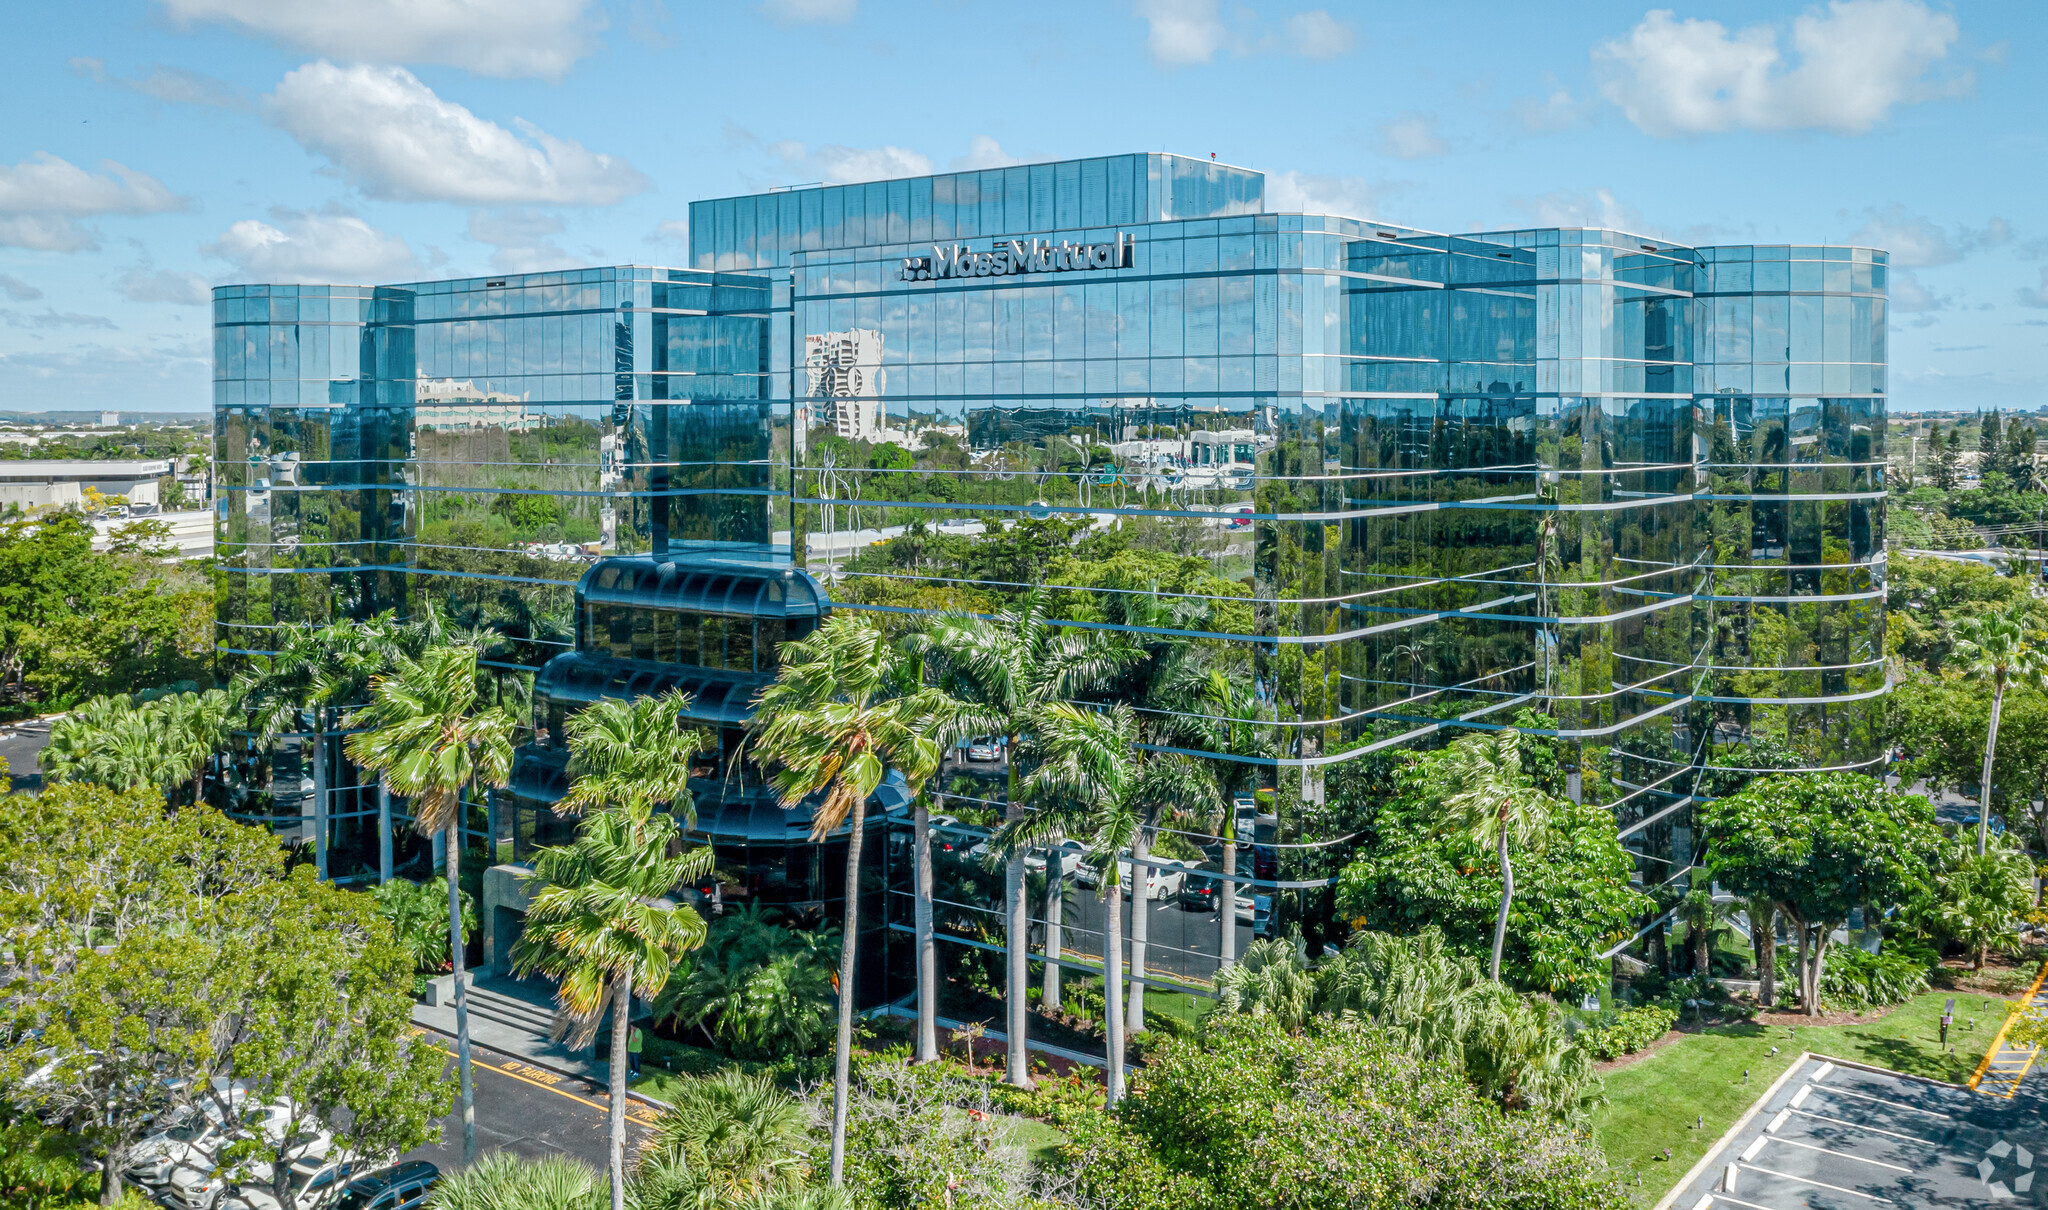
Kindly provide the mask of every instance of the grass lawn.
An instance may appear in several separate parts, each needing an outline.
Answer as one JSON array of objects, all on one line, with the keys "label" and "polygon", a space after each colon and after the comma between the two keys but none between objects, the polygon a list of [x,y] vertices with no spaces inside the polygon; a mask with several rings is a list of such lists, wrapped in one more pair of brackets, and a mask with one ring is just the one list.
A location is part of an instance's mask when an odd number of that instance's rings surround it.
[{"label": "grass lawn", "polygon": [[1056,1148],[1067,1142],[1068,1135],[1052,1126],[1034,1119],[1013,1116],[1009,1118],[1013,1140],[1025,1148],[1032,1163],[1042,1169],[1054,1161]]},{"label": "grass lawn", "polygon": [[[1954,1083],[1966,1083],[2004,1018],[2005,1001],[1985,995],[1936,991],[1919,996],[1879,1020],[1864,1024],[1798,1027],[1739,1024],[1712,1028],[1684,1038],[1604,1077],[1608,1103],[1592,1116],[1593,1134],[1626,1182],[1639,1172],[1643,1184],[1626,1186],[1635,1205],[1650,1206],[1695,1163],[1802,1050]],[[1939,1046],[1939,1017],[1950,994],[1957,998],[1956,1023],[1951,1030],[1952,1055]],[[1665,1147],[1672,1152],[1668,1163],[1660,1158]],[[1703,1116],[1704,1129],[1693,1128]]]}]

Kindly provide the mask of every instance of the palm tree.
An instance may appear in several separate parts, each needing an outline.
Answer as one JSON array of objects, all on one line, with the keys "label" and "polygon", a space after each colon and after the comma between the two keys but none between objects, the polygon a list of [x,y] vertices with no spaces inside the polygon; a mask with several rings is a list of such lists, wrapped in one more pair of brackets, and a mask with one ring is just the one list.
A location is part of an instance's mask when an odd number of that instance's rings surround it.
[{"label": "palm tree", "polygon": [[2024,627],[2024,607],[2016,605],[2006,611],[1962,619],[1954,627],[1955,642],[1951,660],[1967,678],[1991,682],[1993,697],[1981,778],[1977,851],[1981,856],[1987,849],[1994,758],[2004,694],[2010,682],[2040,683],[2048,664]]},{"label": "palm tree", "polygon": [[680,690],[630,701],[602,698],[567,723],[572,786],[556,808],[560,814],[588,814],[572,844],[539,851],[531,880],[539,888],[528,911],[526,927],[513,953],[514,970],[557,978],[557,1031],[578,1048],[590,1044],[609,1008],[612,1023],[609,1162],[614,1210],[623,1210],[625,1191],[625,1109],[633,995],[652,999],[662,993],[678,960],[704,940],[705,924],[695,911],[667,898],[676,886],[710,871],[712,852],[706,845],[669,857],[683,830],[674,814],[656,814],[657,803],[667,803],[693,824],[694,810],[688,784],[690,761],[704,745],[703,733],[678,726],[691,697]]},{"label": "palm tree", "polygon": [[784,807],[796,807],[814,795],[823,795],[813,810],[811,837],[820,841],[843,825],[849,826],[834,1072],[830,1181],[842,1184],[854,1005],[861,859],[865,827],[865,805],[893,765],[903,776],[913,798],[937,768],[943,749],[935,737],[957,724],[957,703],[934,690],[917,687],[915,664],[867,617],[839,613],[810,635],[782,645],[779,678],[760,692],[749,724],[751,752],[760,764],[773,769],[772,782]]},{"label": "palm tree", "polygon": [[225,747],[240,716],[240,699],[235,691],[214,689],[199,693],[185,693],[159,699],[159,706],[164,711],[170,736],[189,769],[194,804],[204,802],[204,782],[208,762]]},{"label": "palm tree", "polygon": [[1209,762],[1217,783],[1215,799],[1216,836],[1221,842],[1221,884],[1219,890],[1219,970],[1228,969],[1236,960],[1237,924],[1235,906],[1238,836],[1236,798],[1256,768],[1245,759],[1266,755],[1268,747],[1260,735],[1259,704],[1253,695],[1219,669],[1192,667],[1163,683],[1159,696],[1166,720],[1161,730],[1183,745],[1215,753],[1225,758]]},{"label": "palm tree", "polygon": [[116,789],[167,788],[185,780],[190,773],[179,744],[168,727],[165,712],[153,702],[137,709],[122,697],[93,698],[52,725],[50,742],[38,759],[53,780],[89,781]]},{"label": "palm tree", "polygon": [[1255,941],[1248,949],[1243,962],[1221,972],[1214,981],[1218,995],[1215,1013],[1242,1013],[1270,1017],[1288,1031],[1298,1031],[1309,1017],[1315,997],[1315,982],[1310,973],[1305,947],[1298,938],[1291,942],[1272,938]]},{"label": "palm tree", "polygon": [[1498,982],[1514,885],[1510,849],[1517,846],[1540,848],[1547,834],[1552,810],[1552,798],[1534,786],[1521,767],[1519,731],[1504,729],[1491,735],[1471,733],[1451,745],[1446,763],[1445,830],[1469,835],[1478,845],[1496,850],[1502,879],[1502,892],[1493,940],[1489,979]]},{"label": "palm tree", "polygon": [[1167,769],[1167,760],[1143,761],[1137,746],[1141,738],[1134,712],[1126,702],[1100,711],[1084,710],[1062,701],[1048,705],[1038,719],[1038,745],[1045,759],[1029,778],[1034,797],[1045,804],[1036,811],[1007,822],[994,836],[997,848],[1014,853],[1058,834],[1085,838],[1093,861],[1103,872],[1099,893],[1105,905],[1104,984],[1109,1073],[1107,1104],[1114,1105],[1123,1095],[1125,1045],[1123,995],[1121,859],[1144,827],[1146,804],[1158,800],[1185,772]]},{"label": "palm tree", "polygon": [[[1185,756],[1169,755],[1147,761],[1142,793],[1136,801],[1141,813],[1141,825],[1130,841],[1131,882],[1128,891],[1132,899],[1130,954],[1130,987],[1127,1011],[1130,1032],[1144,1030],[1144,999],[1147,977],[1147,953],[1151,912],[1147,906],[1153,877],[1151,846],[1163,824],[1188,817],[1207,819],[1218,813],[1221,802],[1213,776],[1201,764]],[[1234,929],[1234,905],[1226,909]]]},{"label": "palm tree", "polygon": [[640,1156],[636,1185],[640,1210],[714,1210],[718,1207],[748,1205],[778,1194],[801,1193],[807,1186],[811,1172],[805,1158],[811,1143],[804,1103],[765,1076],[729,1069],[717,1075],[687,1082],[656,1120]]},{"label": "palm tree", "polygon": [[600,1205],[595,1172],[581,1163],[560,1155],[530,1160],[510,1152],[498,1152],[443,1177],[430,1194],[425,1204],[428,1210],[597,1210]]},{"label": "palm tree", "polygon": [[586,816],[570,845],[541,849],[535,856],[530,881],[540,888],[533,897],[522,934],[513,951],[513,970],[520,975],[539,973],[558,980],[556,1033],[577,1048],[591,1044],[608,1009],[611,1019],[609,1146],[612,1210],[623,1210],[625,1202],[625,1107],[628,1091],[628,1049],[633,995],[651,998],[661,993],[678,959],[702,942],[706,926],[694,910],[666,898],[675,887],[710,870],[711,849],[700,845],[671,858],[667,853],[683,832],[673,816],[653,812],[651,800],[638,794],[624,805],[607,806]]},{"label": "palm tree", "polygon": [[1695,884],[1677,903],[1674,910],[1675,917],[1687,926],[1689,939],[1694,951],[1694,972],[1704,976],[1710,972],[1712,934],[1723,915],[1721,908],[1713,901],[1709,888]]},{"label": "palm tree", "polygon": [[[977,708],[969,716],[975,729],[1004,736],[1007,770],[1006,823],[1015,823],[1026,811],[1021,792],[1021,746],[1044,708],[1095,688],[1143,657],[1140,649],[1109,632],[1062,630],[1051,618],[1047,593],[1034,587],[1013,609],[988,617],[953,611],[934,620],[924,635],[912,637],[913,649],[937,662],[940,685]],[[1025,899],[1024,853],[1021,847],[1010,854],[1005,866],[1007,1083],[1030,1088],[1027,1045],[1028,911]]]},{"label": "palm tree", "polygon": [[336,621],[317,627],[305,623],[279,627],[280,646],[274,655],[259,658],[256,666],[237,680],[236,691],[254,706],[253,719],[260,744],[268,746],[282,734],[298,731],[303,718],[310,718],[309,760],[314,804],[314,844],[316,868],[322,881],[328,877],[327,844],[329,810],[328,751],[330,712],[363,701],[374,678],[391,666],[392,627],[387,614],[367,622]]},{"label": "palm tree", "polygon": [[[350,726],[361,728],[345,740],[347,754],[364,768],[379,773],[392,791],[411,798],[415,829],[425,836],[443,835],[451,938],[462,937],[459,874],[463,819],[462,791],[467,784],[495,790],[509,781],[515,720],[499,708],[479,708],[477,685],[477,651],[471,646],[433,648],[416,660],[401,656],[396,668],[372,681],[370,704],[350,717]],[[464,946],[451,942],[464,1139],[464,1164],[475,1161],[474,1093],[469,1037]]]}]

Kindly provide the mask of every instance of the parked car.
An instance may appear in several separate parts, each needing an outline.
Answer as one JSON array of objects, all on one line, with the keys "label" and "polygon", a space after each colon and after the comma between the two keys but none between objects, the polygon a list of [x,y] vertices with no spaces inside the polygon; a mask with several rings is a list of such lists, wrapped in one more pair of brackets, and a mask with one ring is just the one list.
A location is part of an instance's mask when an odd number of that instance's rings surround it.
[{"label": "parked car", "polygon": [[422,1204],[431,1190],[440,1182],[441,1174],[437,1166],[429,1161],[408,1161],[352,1182],[342,1194],[334,1210],[412,1210]]},{"label": "parked car", "polygon": [[[171,1173],[159,1191],[159,1199],[174,1210],[227,1210],[228,1203],[223,1200],[229,1184],[228,1174],[217,1168],[211,1155],[201,1152],[191,1160],[181,1162]],[[332,1148],[332,1136],[302,1121],[298,1138],[306,1143],[293,1167],[295,1172],[302,1166],[314,1173],[327,1166],[327,1157]],[[267,1185],[271,1177],[271,1165],[252,1160],[243,1179],[246,1186]],[[264,1210],[279,1210],[273,1203]],[[235,1200],[246,1200],[238,1193]],[[302,1210],[295,1206],[285,1210]]]},{"label": "parked car", "polygon": [[[1076,840],[1064,840],[1054,850],[1058,855],[1058,870],[1063,877],[1074,877],[1087,853],[1086,847]],[[1035,849],[1027,852],[1024,862],[1027,873],[1047,874],[1049,864],[1047,859],[1048,849]]]},{"label": "parked car", "polygon": [[166,1117],[166,1127],[143,1138],[131,1152],[129,1164],[124,1173],[125,1180],[153,1188],[165,1182],[179,1166],[210,1162],[211,1150],[222,1137],[218,1110],[209,1104],[203,1110],[183,1106]]},{"label": "parked car", "polygon": [[[1192,865],[1177,859],[1148,858],[1146,866],[1139,871],[1146,883],[1144,898],[1158,901],[1170,900],[1177,896]],[[1135,875],[1128,857],[1119,861],[1119,871],[1125,896],[1131,895],[1138,884],[1139,875]]]},{"label": "parked car", "polygon": [[[1219,871],[1205,869],[1188,871],[1178,896],[1179,905],[1192,910],[1208,912],[1217,910],[1222,887],[1222,878]],[[1243,881],[1237,882],[1236,898],[1244,899]]]},{"label": "parked car", "polygon": [[955,817],[948,815],[930,815],[928,829],[934,849],[941,852],[953,852],[965,845],[966,838],[951,829],[957,829],[961,822]]},{"label": "parked car", "polygon": [[256,1164],[257,1179],[242,1184],[237,1192],[219,1201],[219,1210],[319,1210],[326,1205],[336,1185],[347,1181],[356,1165],[351,1159],[330,1160],[309,1156],[293,1163],[290,1168],[286,1198],[282,1203],[268,1186],[268,1167]]},{"label": "parked car", "polygon": [[967,760],[977,762],[994,762],[1002,758],[1003,741],[999,737],[982,736],[971,739],[967,747]]}]

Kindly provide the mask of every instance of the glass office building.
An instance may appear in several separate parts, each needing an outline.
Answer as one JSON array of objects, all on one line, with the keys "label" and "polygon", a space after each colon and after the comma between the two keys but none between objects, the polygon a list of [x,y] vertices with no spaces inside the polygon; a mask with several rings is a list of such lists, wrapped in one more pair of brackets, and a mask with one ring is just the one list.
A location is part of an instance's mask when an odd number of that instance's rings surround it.
[{"label": "glass office building", "polygon": [[[1693,855],[1687,804],[1755,767],[1865,768],[1881,760],[1886,253],[1839,246],[1686,247],[1612,230],[1555,228],[1448,235],[1350,217],[1269,213],[1258,172],[1148,153],[694,202],[689,264],[369,287],[225,287],[215,294],[224,654],[261,651],[275,623],[437,605],[504,628],[500,665],[538,671],[535,751],[560,732],[553,705],[657,683],[738,685],[772,674],[764,646],[832,609],[995,611],[1037,588],[1072,626],[1122,629],[1225,673],[1258,740],[1246,784],[1260,788],[1261,881],[1278,901],[1309,901],[1328,872],[1326,785],[1332,767],[1459,729],[1522,725],[1562,740],[1574,795],[1610,807],[1647,884],[1682,876]],[[520,817],[483,825],[532,839],[558,774],[523,755]],[[1187,975],[1204,974],[1193,932],[1152,940]],[[702,589],[614,586],[752,577],[708,610]],[[1136,701],[1170,749],[1166,713]],[[967,917],[955,936],[993,936]]]}]

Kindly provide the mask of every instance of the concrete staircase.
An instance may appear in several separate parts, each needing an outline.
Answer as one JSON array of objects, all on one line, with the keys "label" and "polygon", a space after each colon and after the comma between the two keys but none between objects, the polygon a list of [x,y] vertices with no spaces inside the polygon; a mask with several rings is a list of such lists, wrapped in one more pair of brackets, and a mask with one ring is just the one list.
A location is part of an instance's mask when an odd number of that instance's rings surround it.
[{"label": "concrete staircase", "polygon": [[554,1019],[554,1006],[545,993],[503,981],[494,980],[470,985],[466,1001],[471,1016],[545,1039],[550,1035]]}]

